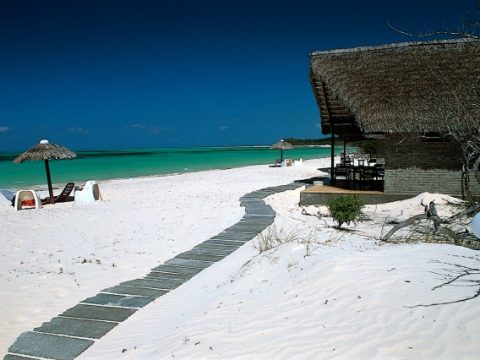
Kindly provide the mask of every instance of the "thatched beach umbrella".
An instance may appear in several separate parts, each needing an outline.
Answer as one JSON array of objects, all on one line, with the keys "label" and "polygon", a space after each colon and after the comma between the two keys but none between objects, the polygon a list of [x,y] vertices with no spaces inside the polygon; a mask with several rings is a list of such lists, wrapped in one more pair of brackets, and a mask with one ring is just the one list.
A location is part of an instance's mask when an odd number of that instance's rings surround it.
[{"label": "thatched beach umbrella", "polygon": [[282,163],[283,159],[283,151],[286,150],[292,149],[295,148],[291,144],[287,142],[282,139],[278,142],[272,145],[271,148],[272,149],[280,149],[281,153],[281,158],[280,160]]},{"label": "thatched beach umbrella", "polygon": [[76,157],[76,154],[70,150],[62,146],[54,144],[50,144],[47,140],[41,140],[39,144],[36,145],[27,151],[18,156],[14,161],[14,163],[20,163],[24,161],[45,161],[45,166],[47,178],[50,201],[51,205],[54,203],[54,199],[51,179],[49,165],[49,160],[56,159],[72,159]]}]

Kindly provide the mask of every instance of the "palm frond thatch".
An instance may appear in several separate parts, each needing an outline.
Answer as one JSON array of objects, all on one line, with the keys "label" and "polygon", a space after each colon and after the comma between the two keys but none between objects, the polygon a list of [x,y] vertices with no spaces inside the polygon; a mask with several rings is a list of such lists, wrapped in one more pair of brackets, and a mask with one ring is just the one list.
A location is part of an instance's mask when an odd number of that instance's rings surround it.
[{"label": "palm frond thatch", "polygon": [[[480,41],[458,39],[438,41],[401,43],[381,46],[315,52],[311,53],[311,81],[321,113],[323,134],[330,134],[331,125],[339,124],[336,133],[342,133],[342,128],[351,124],[348,130],[365,133],[426,132],[439,131],[439,120],[443,115],[442,110],[432,104],[432,98],[454,103],[458,94],[458,88],[462,88],[462,96],[478,98],[474,85],[480,78]],[[469,111],[480,120],[480,107],[476,101]],[[465,91],[473,94],[464,94]]]},{"label": "palm frond thatch", "polygon": [[272,149],[289,150],[294,148],[293,145],[283,140],[280,140],[271,146],[271,150]]},{"label": "palm frond thatch", "polygon": [[44,161],[48,187],[50,203],[54,205],[55,199],[53,194],[53,190],[50,172],[49,160],[60,159],[72,159],[76,157],[76,154],[72,151],[62,146],[54,144],[50,144],[47,140],[41,140],[40,143],[34,146],[19,156],[14,160],[14,163],[20,163],[24,161]]},{"label": "palm frond thatch", "polygon": [[17,157],[14,161],[14,163],[20,163],[24,161],[37,161],[59,159],[72,159],[76,157],[76,154],[72,151],[62,146],[54,144],[48,143],[39,143]]}]

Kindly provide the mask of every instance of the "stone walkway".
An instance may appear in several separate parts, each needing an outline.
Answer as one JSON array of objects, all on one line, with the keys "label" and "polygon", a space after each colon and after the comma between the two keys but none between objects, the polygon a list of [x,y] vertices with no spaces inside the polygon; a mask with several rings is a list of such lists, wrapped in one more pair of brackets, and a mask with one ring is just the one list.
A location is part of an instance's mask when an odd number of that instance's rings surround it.
[{"label": "stone walkway", "polygon": [[156,299],[186,282],[201,271],[229,255],[273,223],[276,214],[271,207],[264,203],[264,198],[275,193],[296,189],[304,184],[293,183],[286,185],[267,188],[250,193],[240,198],[241,206],[245,206],[245,214],[241,221],[208,240],[152,269],[148,275],[142,278],[127,281],[103,290],[96,295],[85,300],[35,329],[22,333],[10,347],[4,360],[63,359],[74,359],[87,349],[97,340],[138,310]]}]

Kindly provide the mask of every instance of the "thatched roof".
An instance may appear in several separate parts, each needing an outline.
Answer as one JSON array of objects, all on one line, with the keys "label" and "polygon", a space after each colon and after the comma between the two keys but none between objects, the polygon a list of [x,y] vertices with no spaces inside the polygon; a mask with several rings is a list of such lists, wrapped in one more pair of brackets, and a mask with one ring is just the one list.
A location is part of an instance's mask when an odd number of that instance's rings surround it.
[{"label": "thatched roof", "polygon": [[47,160],[58,159],[72,159],[76,157],[76,154],[72,151],[60,145],[52,144],[45,140],[42,140],[41,142],[20,155],[14,160],[15,163],[19,163],[30,160],[35,161]]},{"label": "thatched roof", "polygon": [[[445,119],[445,108],[438,104],[450,104],[465,98],[478,99],[479,94],[475,93],[474,85],[480,78],[480,42],[467,40],[443,40],[445,41],[402,43],[380,46],[316,52],[311,53],[311,82],[321,113],[323,134],[330,133],[330,125],[333,124],[335,133],[349,135],[401,132],[441,132],[439,125],[440,119]],[[472,106],[469,110],[480,119],[479,101],[474,101],[477,107]]]},{"label": "thatched roof", "polygon": [[286,150],[292,149],[294,148],[293,145],[287,142],[282,139],[271,146],[271,149],[275,149]]}]

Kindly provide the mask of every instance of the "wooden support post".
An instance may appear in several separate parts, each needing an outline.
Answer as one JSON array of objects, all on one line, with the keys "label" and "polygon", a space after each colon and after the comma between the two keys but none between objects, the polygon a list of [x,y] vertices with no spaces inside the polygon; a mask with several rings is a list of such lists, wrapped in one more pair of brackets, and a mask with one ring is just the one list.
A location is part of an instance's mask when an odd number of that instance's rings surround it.
[{"label": "wooden support post", "polygon": [[326,95],[325,87],[323,82],[321,82],[321,88],[322,94],[325,100],[326,108],[326,116],[328,117],[330,125],[331,139],[330,143],[331,147],[331,159],[330,178],[332,183],[335,182],[335,169],[334,160],[335,152],[334,148],[335,142],[334,135],[335,137],[333,120],[331,117],[329,106]]},{"label": "wooden support post", "polygon": [[51,204],[54,204],[54,200],[53,191],[52,185],[50,172],[49,165],[49,161],[47,160],[45,160],[45,166],[47,179],[49,195]]},{"label": "wooden support post", "polygon": [[330,169],[331,177],[331,181],[334,182],[335,182],[335,169],[334,160],[335,152],[334,148],[335,144],[334,133],[334,127],[332,123],[333,122],[330,122],[331,140],[330,138],[331,152],[331,171]]}]

